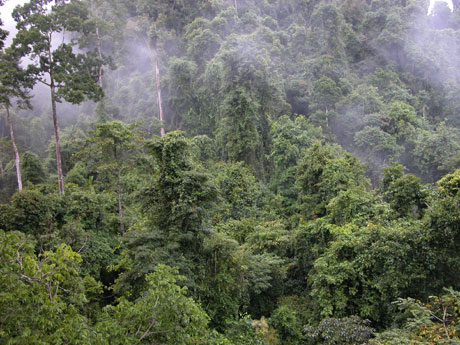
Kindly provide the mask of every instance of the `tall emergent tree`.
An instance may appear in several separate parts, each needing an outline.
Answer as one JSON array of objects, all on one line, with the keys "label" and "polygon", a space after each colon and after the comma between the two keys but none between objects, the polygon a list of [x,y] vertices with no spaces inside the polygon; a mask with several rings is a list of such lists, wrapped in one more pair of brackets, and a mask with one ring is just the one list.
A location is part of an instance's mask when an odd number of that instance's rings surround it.
[{"label": "tall emergent tree", "polygon": [[120,10],[116,7],[119,6],[115,0],[82,0],[89,12],[87,20],[83,23],[82,30],[82,34],[79,38],[79,45],[81,49],[89,50],[89,54],[95,61],[98,65],[97,74],[98,85],[103,89],[103,77],[105,73],[104,66],[114,69],[115,65],[110,54],[113,52],[118,52],[122,51],[121,44],[123,40],[123,21],[116,13]]},{"label": "tall emergent tree", "polygon": [[[159,119],[162,123],[163,121],[163,108],[162,103],[161,88],[160,75],[158,61],[158,53],[157,40],[158,40],[156,32],[153,30],[151,31],[154,31],[150,33],[150,41],[151,39],[150,48],[151,48],[155,63],[155,79],[157,91],[159,111]],[[163,125],[161,128],[161,136],[165,136],[165,130]]]},{"label": "tall emergent tree", "polygon": [[[27,89],[32,87],[33,82],[19,65],[19,58],[15,51],[11,48],[3,50],[4,45],[4,41],[8,34],[8,31],[0,29],[0,105],[3,105],[6,111],[8,125],[15,158],[15,163],[17,176],[18,190],[22,191],[22,184],[20,166],[20,158],[14,135],[13,125],[10,113],[11,99],[16,98],[19,105],[29,107]],[[2,6],[4,1],[0,0],[0,6]],[[0,26],[3,24],[0,18]]]},{"label": "tall emergent tree", "polygon": [[63,99],[73,104],[79,104],[87,98],[97,101],[102,97],[102,89],[97,85],[99,64],[84,54],[77,54],[73,52],[73,41],[66,43],[66,32],[81,32],[82,23],[86,20],[88,13],[83,3],[77,0],[32,0],[22,6],[17,6],[13,12],[13,17],[17,23],[18,32],[13,42],[13,46],[21,52],[22,56],[27,57],[31,62],[26,70],[34,76],[35,81],[50,87],[53,122],[56,142],[56,157],[59,188],[60,193],[64,195],[64,187],[60,148],[60,140],[56,104]]},{"label": "tall emergent tree", "polygon": [[18,188],[20,192],[22,189],[22,184],[20,166],[20,158],[14,135],[13,124],[10,112],[11,102],[14,97],[17,101],[17,104],[21,107],[30,107],[29,98],[27,90],[31,88],[34,82],[20,66],[19,63],[19,58],[13,49],[9,48],[4,51],[0,50],[0,103],[4,108],[6,112],[9,131],[14,153],[17,178]]}]

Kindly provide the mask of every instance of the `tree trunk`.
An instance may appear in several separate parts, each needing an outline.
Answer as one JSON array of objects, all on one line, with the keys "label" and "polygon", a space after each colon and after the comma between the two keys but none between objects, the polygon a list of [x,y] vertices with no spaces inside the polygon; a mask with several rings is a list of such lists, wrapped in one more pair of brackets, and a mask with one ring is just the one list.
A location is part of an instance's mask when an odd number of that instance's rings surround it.
[{"label": "tree trunk", "polygon": [[118,209],[120,224],[120,230],[121,234],[124,234],[123,214],[122,207],[122,198],[121,200],[122,193],[120,179],[119,166],[118,162],[117,151],[115,147],[114,152],[115,159],[116,165],[115,171],[117,182],[117,187],[118,205]]},{"label": "tree trunk", "polygon": [[57,119],[56,101],[55,92],[55,87],[53,79],[52,73],[50,73],[51,81],[51,87],[50,85],[51,92],[52,112],[53,118],[53,122],[55,134],[56,146],[56,159],[57,169],[59,188],[60,193],[64,196],[64,186],[62,168],[61,156],[60,147],[60,137],[58,124]]},{"label": "tree trunk", "polygon": [[237,0],[234,0],[234,3],[235,9],[238,15],[238,5]]},{"label": "tree trunk", "polygon": [[17,176],[18,190],[22,192],[22,183],[20,167],[20,158],[18,150],[15,141],[14,135],[13,126],[8,105],[5,105],[5,107],[7,115],[7,119],[9,127],[10,135],[12,143],[15,159],[15,163]]},{"label": "tree trunk", "polygon": [[[157,43],[155,39],[152,46],[155,62],[155,73],[157,92],[158,101],[159,109],[159,118],[162,123],[163,121],[163,115],[162,100],[161,93],[160,76],[158,62],[158,56]],[[165,130],[163,126],[162,125],[161,132],[161,136],[165,136]]]},{"label": "tree trunk", "polygon": [[48,44],[48,55],[50,66],[49,73],[50,81],[50,85],[49,83],[51,94],[52,112],[54,129],[55,133],[56,147],[56,159],[58,179],[59,189],[60,193],[64,196],[64,185],[63,178],[61,157],[60,146],[60,139],[58,123],[57,119],[56,98],[56,92],[52,65],[53,63],[53,58],[51,50],[51,46],[52,40],[50,33]]},{"label": "tree trunk", "polygon": [[100,27],[96,26],[97,45],[98,56],[100,60],[100,65],[98,71],[98,84],[102,89],[102,81],[103,69],[103,65],[102,61],[103,59],[101,45],[101,39],[99,33],[99,28]]}]

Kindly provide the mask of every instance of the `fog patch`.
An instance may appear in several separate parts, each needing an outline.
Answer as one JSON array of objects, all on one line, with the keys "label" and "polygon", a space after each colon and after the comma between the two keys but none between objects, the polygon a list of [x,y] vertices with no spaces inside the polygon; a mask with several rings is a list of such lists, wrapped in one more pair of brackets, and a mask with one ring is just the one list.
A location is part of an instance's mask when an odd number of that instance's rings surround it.
[{"label": "fog patch", "polygon": [[428,10],[427,15],[432,15],[433,10],[436,3],[439,2],[445,2],[452,12],[453,12],[454,9],[452,0],[430,0],[430,4]]}]

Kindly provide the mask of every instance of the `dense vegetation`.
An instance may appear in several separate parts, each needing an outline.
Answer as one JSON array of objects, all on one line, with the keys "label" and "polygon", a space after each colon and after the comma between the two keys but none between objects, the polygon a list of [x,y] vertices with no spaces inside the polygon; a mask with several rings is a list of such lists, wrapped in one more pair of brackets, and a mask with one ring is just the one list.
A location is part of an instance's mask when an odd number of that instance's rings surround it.
[{"label": "dense vegetation", "polygon": [[12,11],[18,30],[13,40],[0,30],[0,344],[197,344],[228,345],[367,344],[371,345],[460,344],[460,79],[460,11],[438,1],[429,17],[427,0],[31,0]]}]

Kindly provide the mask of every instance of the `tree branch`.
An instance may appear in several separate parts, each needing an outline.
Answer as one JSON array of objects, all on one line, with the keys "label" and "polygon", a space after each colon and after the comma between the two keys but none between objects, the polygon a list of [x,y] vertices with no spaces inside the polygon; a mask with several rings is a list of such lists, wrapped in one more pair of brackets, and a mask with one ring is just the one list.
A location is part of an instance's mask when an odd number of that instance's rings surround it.
[{"label": "tree branch", "polygon": [[[138,345],[144,338],[151,334],[150,331],[154,324],[155,324],[156,320],[157,319],[153,318],[149,326],[139,339],[134,345]],[[153,307],[153,309],[155,309],[158,303],[159,299],[159,297],[157,297],[156,301]]]}]

